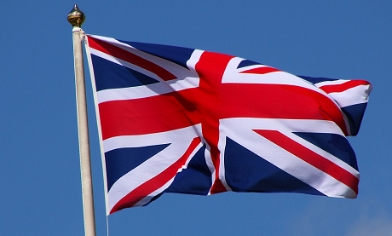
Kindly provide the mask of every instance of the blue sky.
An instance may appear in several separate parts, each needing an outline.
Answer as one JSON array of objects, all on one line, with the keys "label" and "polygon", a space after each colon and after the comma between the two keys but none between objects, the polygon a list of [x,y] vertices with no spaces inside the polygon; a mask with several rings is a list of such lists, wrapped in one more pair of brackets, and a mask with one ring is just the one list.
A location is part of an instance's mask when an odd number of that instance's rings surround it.
[{"label": "blue sky", "polygon": [[[75,2],[84,11],[87,18],[82,28],[88,33],[114,37],[125,40],[169,44],[228,53],[270,65],[294,74],[340,78],[359,78],[369,80],[374,86],[359,135],[348,138],[357,155],[361,176],[359,197],[355,200],[337,199],[296,194],[249,194],[227,193],[208,197],[168,194],[146,207],[124,210],[109,216],[110,235],[374,235],[389,235],[392,231],[392,155],[390,151],[392,128],[390,121],[392,113],[392,45],[392,1],[289,1],[219,1],[215,0],[183,1],[176,0],[162,1],[135,0],[131,1],[42,1],[5,0],[0,3],[2,28],[0,63],[1,78],[0,95],[0,148],[1,152],[0,177],[1,200],[0,235],[83,235],[83,223],[76,116],[71,27],[65,18]],[[97,234],[106,236],[106,223],[101,165],[90,83],[87,79],[92,167],[94,182]]]}]

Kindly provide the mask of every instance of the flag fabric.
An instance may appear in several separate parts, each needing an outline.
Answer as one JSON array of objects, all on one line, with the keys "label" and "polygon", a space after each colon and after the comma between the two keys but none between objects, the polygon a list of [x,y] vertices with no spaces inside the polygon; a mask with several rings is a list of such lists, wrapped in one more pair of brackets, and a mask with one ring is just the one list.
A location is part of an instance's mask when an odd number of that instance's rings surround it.
[{"label": "flag fabric", "polygon": [[164,193],[178,193],[207,195],[229,191],[240,192],[293,192],[334,197],[355,198],[358,193],[359,174],[355,154],[345,136],[358,134],[371,86],[367,81],[320,78],[293,75],[272,67],[234,56],[195,49],[155,44],[128,42],[100,36],[86,35],[86,45],[94,93],[100,137],[105,182],[107,214],[111,214],[124,208],[147,205]]}]

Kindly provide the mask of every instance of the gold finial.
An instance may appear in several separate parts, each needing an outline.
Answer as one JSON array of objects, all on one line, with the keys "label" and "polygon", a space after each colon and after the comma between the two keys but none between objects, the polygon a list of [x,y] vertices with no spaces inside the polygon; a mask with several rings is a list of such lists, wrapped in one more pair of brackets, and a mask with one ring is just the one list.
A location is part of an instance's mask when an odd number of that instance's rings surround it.
[{"label": "gold finial", "polygon": [[71,11],[69,13],[67,17],[67,19],[72,26],[75,27],[81,27],[85,19],[85,16],[83,12],[78,8],[77,4],[75,4]]}]

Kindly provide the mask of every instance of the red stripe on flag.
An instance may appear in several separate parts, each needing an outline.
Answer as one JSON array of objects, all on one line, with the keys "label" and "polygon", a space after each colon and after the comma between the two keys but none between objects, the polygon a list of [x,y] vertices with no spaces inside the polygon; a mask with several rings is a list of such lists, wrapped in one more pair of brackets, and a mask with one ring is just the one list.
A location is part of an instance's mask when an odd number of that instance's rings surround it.
[{"label": "red stripe on flag", "polygon": [[358,195],[358,187],[359,179],[346,170],[327,159],[320,155],[305,147],[284,135],[278,131],[272,130],[253,130],[256,132],[284,149],[289,152],[313,166],[329,175],[351,188]]},{"label": "red stripe on flag", "polygon": [[[203,137],[209,147],[210,154],[213,165],[214,165],[215,173],[213,184],[210,190],[211,194],[227,191],[220,179],[220,151],[218,147],[220,133],[219,126],[221,115],[219,111],[222,104],[221,95],[223,95],[225,86],[222,82],[222,78],[229,62],[234,57],[227,55],[218,53],[204,52],[195,66],[200,78],[200,84],[198,89],[199,94],[194,101],[199,103],[199,106],[201,110],[202,124],[202,129]],[[226,102],[230,103],[230,99]]]},{"label": "red stripe on flag", "polygon": [[341,84],[335,84],[320,86],[320,90],[321,89],[327,93],[342,92],[349,89],[362,85],[369,85],[370,83],[364,80],[351,80]]},{"label": "red stripe on flag", "polygon": [[145,182],[136,188],[115,204],[109,213],[111,214],[122,209],[132,207],[140,201],[148,196],[153,192],[160,188],[176,176],[176,174],[180,168],[184,165],[189,157],[192,153],[197,147],[201,141],[199,137],[193,139],[189,147],[183,155],[179,159],[166,169],[151,179]]},{"label": "red stripe on flag", "polygon": [[161,67],[145,59],[130,52],[115,46],[114,45],[95,38],[88,37],[89,46],[92,48],[117,58],[123,60],[140,67],[144,69],[152,72],[165,81],[176,79],[175,75]]},{"label": "red stripe on flag", "polygon": [[280,70],[277,69],[272,67],[264,66],[266,67],[261,67],[255,68],[240,72],[240,73],[244,73],[259,74],[266,74],[268,73],[280,71]]},{"label": "red stripe on flag", "polygon": [[[335,103],[326,96],[315,91],[300,87],[288,85],[264,84],[253,84],[245,85],[233,84],[229,89],[228,85],[223,88],[224,92],[221,96],[221,100],[229,102],[220,105],[217,109],[219,111],[222,118],[238,117],[265,118],[300,119],[328,120],[332,121],[338,125],[345,134],[347,131],[342,113]],[[240,90],[238,86],[244,87]]]},{"label": "red stripe on flag", "polygon": [[[104,102],[99,104],[99,108],[102,127],[103,140],[120,135],[135,135],[162,132],[191,126],[202,123],[206,127],[214,127],[218,126],[217,120],[224,118],[233,118],[240,117],[263,118],[307,119],[330,120],[336,123],[346,135],[347,130],[341,111],[329,98],[322,94],[300,87],[285,85],[259,84],[222,84],[214,90],[206,88],[203,81],[200,88],[189,89],[157,96],[139,99]],[[216,142],[216,137],[210,142]]]},{"label": "red stripe on flag", "polygon": [[124,135],[135,135],[156,133],[188,127],[196,124],[200,124],[200,120],[197,109],[194,104],[189,103],[176,92],[157,96],[132,100],[126,100],[103,102],[98,105],[102,131],[102,138],[105,140],[112,137]]}]

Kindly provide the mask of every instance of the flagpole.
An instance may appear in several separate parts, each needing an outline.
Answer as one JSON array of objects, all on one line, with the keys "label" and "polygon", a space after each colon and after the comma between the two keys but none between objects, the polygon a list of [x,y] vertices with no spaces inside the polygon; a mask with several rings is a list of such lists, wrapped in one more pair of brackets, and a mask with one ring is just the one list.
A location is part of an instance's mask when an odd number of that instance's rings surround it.
[{"label": "flagpole", "polygon": [[73,37],[74,66],[75,74],[77,109],[78,131],[79,144],[82,187],[83,208],[85,236],[96,236],[95,227],[94,204],[93,197],[92,178],[89,146],[88,123],[87,115],[86,94],[85,87],[84,70],[82,46],[83,36],[83,32],[81,26],[85,20],[85,16],[83,12],[79,10],[78,6],[75,4],[73,8],[68,15],[67,19],[73,27],[72,31]]}]

